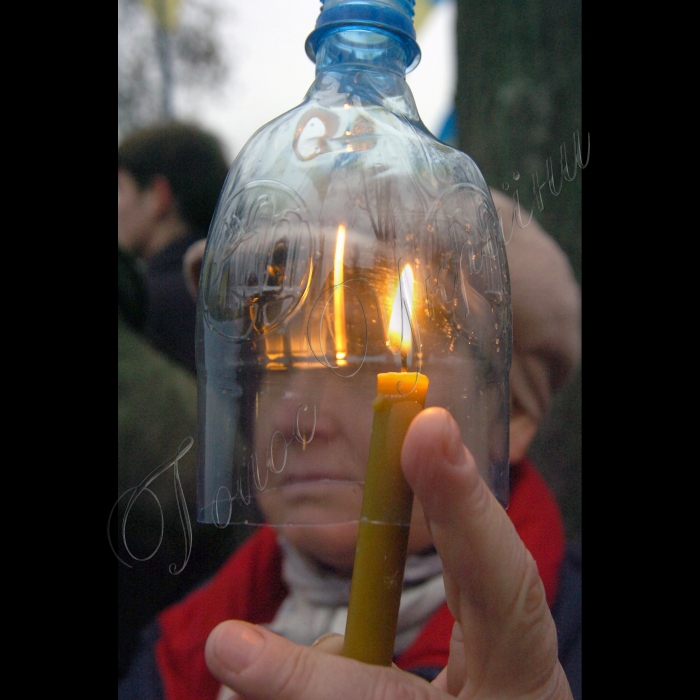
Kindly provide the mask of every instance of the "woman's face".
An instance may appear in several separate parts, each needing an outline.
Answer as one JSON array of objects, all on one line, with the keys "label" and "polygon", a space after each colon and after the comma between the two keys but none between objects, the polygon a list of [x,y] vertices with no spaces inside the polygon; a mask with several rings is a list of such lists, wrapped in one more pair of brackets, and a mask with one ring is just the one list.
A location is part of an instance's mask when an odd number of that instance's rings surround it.
[{"label": "woman's face", "polygon": [[[339,377],[327,368],[269,372],[260,387],[256,425],[256,451],[260,457],[265,456],[266,471],[260,464],[261,474],[266,472],[267,485],[258,495],[258,502],[267,522],[282,527],[285,538],[302,553],[342,573],[350,573],[353,565],[373,417],[372,401],[376,395],[376,373],[368,365],[352,378]],[[420,507],[415,503],[408,550],[415,552],[428,548],[431,542]]]}]

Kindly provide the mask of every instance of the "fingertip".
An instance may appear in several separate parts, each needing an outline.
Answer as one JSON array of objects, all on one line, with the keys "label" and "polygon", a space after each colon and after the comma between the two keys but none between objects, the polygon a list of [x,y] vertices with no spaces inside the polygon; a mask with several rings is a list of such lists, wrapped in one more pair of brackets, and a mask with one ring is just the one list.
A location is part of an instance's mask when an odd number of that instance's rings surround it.
[{"label": "fingertip", "polygon": [[435,441],[436,436],[449,429],[448,422],[449,413],[444,409],[436,407],[430,407],[420,412],[413,420],[405,437],[402,449],[402,463],[404,470],[409,469],[419,462],[422,453],[430,443]]},{"label": "fingertip", "polygon": [[205,647],[205,655],[209,666],[215,666],[229,673],[238,674],[253,664],[261,654],[265,645],[265,639],[255,625],[240,621],[225,621],[216,626],[207,639]]},{"label": "fingertip", "polygon": [[435,463],[437,458],[446,465],[461,468],[468,465],[473,459],[463,443],[459,426],[447,410],[437,407],[431,407],[422,411],[412,422],[405,438],[402,450],[402,465],[406,478],[412,486],[425,474],[425,465]]}]

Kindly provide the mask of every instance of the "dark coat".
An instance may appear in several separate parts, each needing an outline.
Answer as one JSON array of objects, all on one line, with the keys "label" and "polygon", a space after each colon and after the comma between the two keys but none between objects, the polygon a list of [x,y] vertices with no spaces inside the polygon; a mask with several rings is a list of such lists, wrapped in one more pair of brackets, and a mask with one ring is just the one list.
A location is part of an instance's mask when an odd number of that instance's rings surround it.
[{"label": "dark coat", "polygon": [[175,241],[157,253],[150,259],[146,272],[146,283],[148,302],[144,332],[149,341],[159,350],[192,373],[196,375],[195,354],[195,334],[196,304],[187,288],[183,272],[183,257],[189,246],[198,240],[206,237],[206,231],[195,231]]}]

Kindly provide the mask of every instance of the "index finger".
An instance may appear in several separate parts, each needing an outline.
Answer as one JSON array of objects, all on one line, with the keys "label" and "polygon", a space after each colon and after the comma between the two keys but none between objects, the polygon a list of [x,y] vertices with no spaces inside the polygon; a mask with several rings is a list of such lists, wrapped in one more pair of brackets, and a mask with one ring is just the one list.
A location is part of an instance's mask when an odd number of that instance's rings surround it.
[{"label": "index finger", "polygon": [[402,467],[407,480],[421,504],[436,548],[442,560],[448,604],[457,622],[453,634],[447,676],[448,691],[453,692],[466,681],[467,669],[470,683],[489,687],[496,695],[500,689],[518,687],[525,693],[550,682],[559,683],[561,670],[558,666],[556,633],[536,564],[520,539],[512,523],[481,477],[473,457],[462,443],[459,427],[448,412],[439,408],[429,408],[418,415],[411,424],[402,448]]},{"label": "index finger", "polygon": [[523,571],[527,552],[510,520],[481,477],[473,457],[463,444],[458,426],[450,414],[445,409],[429,408],[422,412],[412,423],[405,439],[402,451],[402,465],[406,478],[423,508],[428,525],[446,570],[458,584],[462,593],[491,616],[499,615],[504,607],[510,607],[520,584],[513,576],[513,571]]}]

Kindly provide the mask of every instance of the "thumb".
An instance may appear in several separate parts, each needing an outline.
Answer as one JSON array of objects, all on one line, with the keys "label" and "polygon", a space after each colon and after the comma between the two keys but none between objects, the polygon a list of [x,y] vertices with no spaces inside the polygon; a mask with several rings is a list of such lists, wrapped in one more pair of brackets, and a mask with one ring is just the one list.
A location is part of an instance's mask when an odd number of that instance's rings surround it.
[{"label": "thumb", "polygon": [[205,647],[205,656],[209,669],[218,680],[248,700],[336,700],[339,696],[347,700],[383,700],[400,696],[403,700],[443,700],[445,695],[420,678],[397,669],[363,664],[357,661],[295,644],[261,627],[238,621],[227,621],[218,625],[210,634]]}]

